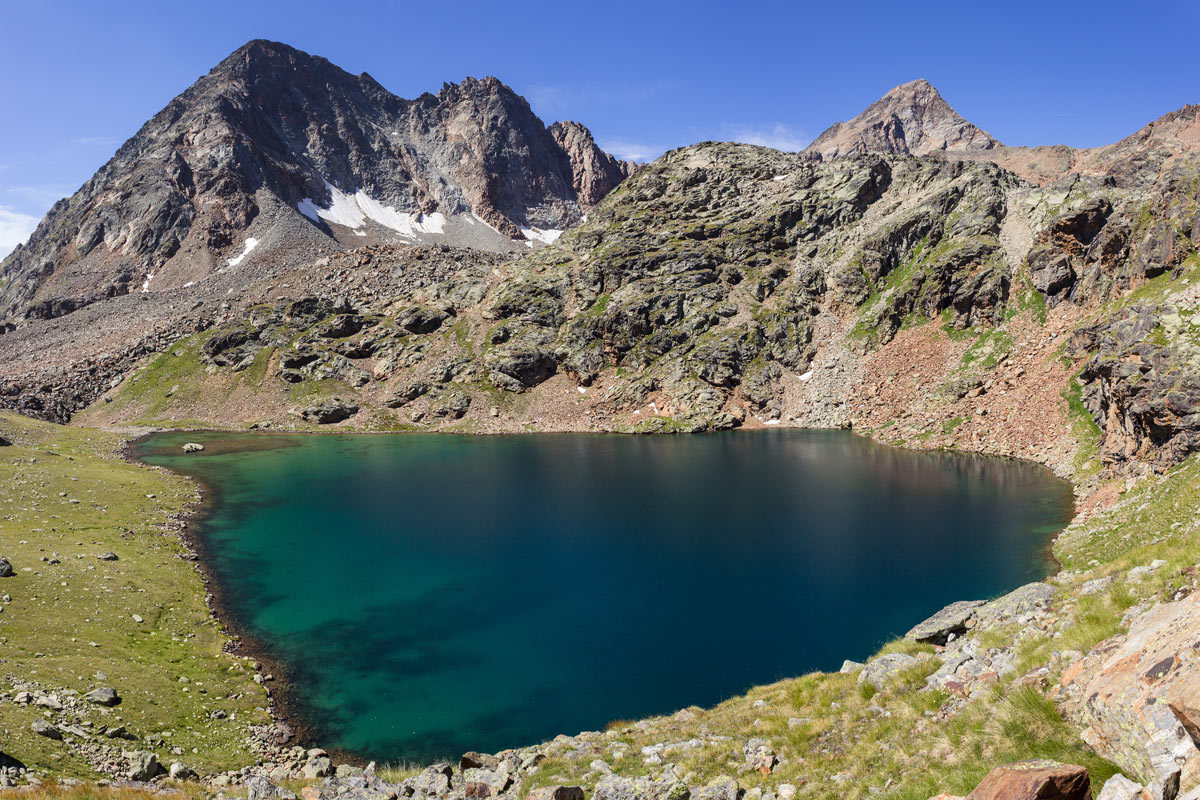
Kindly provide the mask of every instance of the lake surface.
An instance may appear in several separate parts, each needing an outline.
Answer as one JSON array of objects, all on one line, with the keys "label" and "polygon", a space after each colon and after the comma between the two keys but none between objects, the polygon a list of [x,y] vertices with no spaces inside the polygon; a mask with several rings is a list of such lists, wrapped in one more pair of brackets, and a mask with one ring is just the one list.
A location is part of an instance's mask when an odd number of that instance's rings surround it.
[{"label": "lake surface", "polygon": [[[140,445],[141,458],[197,477],[213,487],[215,502],[199,534],[232,620],[289,667],[293,705],[328,745],[381,761],[424,760],[533,744],[561,733],[600,729],[608,722],[715,703],[750,687],[867,656],[883,642],[953,600],[992,596],[1048,573],[1047,541],[1072,515],[1070,485],[1029,464],[956,453],[919,453],[886,448],[842,431],[775,431],[669,437],[554,435],[475,437],[441,435],[335,436],[160,434]],[[205,443],[203,454],[181,455],[186,440]]]}]

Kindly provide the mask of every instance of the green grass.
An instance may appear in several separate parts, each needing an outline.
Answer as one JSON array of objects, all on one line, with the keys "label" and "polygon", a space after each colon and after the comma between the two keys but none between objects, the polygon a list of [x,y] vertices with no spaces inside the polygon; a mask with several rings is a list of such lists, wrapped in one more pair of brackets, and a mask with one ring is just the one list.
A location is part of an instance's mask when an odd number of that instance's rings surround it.
[{"label": "green grass", "polygon": [[1090,412],[1082,401],[1082,388],[1076,376],[1071,378],[1064,390],[1062,396],[1067,405],[1068,417],[1072,434],[1076,441],[1077,448],[1073,463],[1074,473],[1077,480],[1097,474],[1102,468],[1099,456],[1100,445],[1103,433]]},{"label": "green grass", "polygon": [[[180,477],[131,464],[114,455],[122,440],[117,435],[38,422],[2,412],[0,430],[15,446],[0,449],[0,542],[18,574],[0,581],[0,591],[13,597],[0,616],[0,670],[35,682],[48,691],[72,690],[83,693],[100,684],[114,686],[124,701],[114,709],[88,708],[82,717],[98,725],[123,725],[142,738],[156,733],[187,754],[178,758],[203,771],[230,768],[245,762],[247,725],[266,722],[264,690],[253,682],[249,662],[222,652],[227,639],[205,606],[205,586],[194,564],[179,557],[185,550],[167,523],[196,497],[192,484]],[[71,778],[92,776],[87,764],[61,743],[34,735],[29,728],[35,712],[30,706],[0,703],[0,724],[5,730],[4,751],[29,765]],[[96,555],[108,551],[118,553],[118,561],[98,561]],[[233,719],[209,719],[218,708]],[[159,758],[171,758],[164,747]]]}]

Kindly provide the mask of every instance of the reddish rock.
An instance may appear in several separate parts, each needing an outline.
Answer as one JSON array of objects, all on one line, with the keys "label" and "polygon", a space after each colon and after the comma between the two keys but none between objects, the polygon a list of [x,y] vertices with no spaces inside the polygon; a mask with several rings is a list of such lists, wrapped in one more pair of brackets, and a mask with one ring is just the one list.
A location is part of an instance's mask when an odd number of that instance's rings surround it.
[{"label": "reddish rock", "polygon": [[1063,673],[1061,695],[1065,696],[1067,711],[1086,726],[1081,737],[1101,756],[1117,764],[1138,780],[1165,786],[1181,781],[1185,787],[1200,783],[1200,749],[1196,748],[1200,729],[1200,655],[1194,646],[1200,639],[1200,594],[1154,607],[1133,620],[1127,635],[1111,638]]},{"label": "reddish rock", "polygon": [[1080,766],[1045,760],[1032,760],[1008,764],[993,769],[977,787],[968,795],[967,800],[1091,800],[1090,780],[1086,769]]}]

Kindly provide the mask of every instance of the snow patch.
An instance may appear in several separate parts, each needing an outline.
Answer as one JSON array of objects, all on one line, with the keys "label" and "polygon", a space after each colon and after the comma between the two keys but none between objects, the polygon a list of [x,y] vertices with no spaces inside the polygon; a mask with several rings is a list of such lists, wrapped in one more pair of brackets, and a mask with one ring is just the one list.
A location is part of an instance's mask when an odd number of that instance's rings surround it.
[{"label": "snow patch", "polygon": [[183,288],[189,288],[195,285],[195,281],[190,281],[186,283],[185,283]]},{"label": "snow patch", "polygon": [[766,426],[776,426],[780,424],[780,421],[777,419],[769,419],[762,423]]},{"label": "snow patch", "polygon": [[577,389],[580,394],[586,394],[586,388],[582,386],[577,386]]},{"label": "snow patch", "polygon": [[297,206],[299,212],[315,222],[322,220],[356,230],[363,227],[368,219],[408,238],[416,238],[418,233],[433,234],[442,234],[447,220],[443,214],[435,213],[419,216],[400,211],[393,207],[384,205],[361,189],[351,196],[326,181],[325,186],[330,195],[330,205],[325,208],[319,206],[310,198],[303,199]]},{"label": "snow patch", "polygon": [[809,380],[813,377],[813,372],[814,371],[810,370],[805,373],[798,376],[798,379],[803,382],[807,382]]},{"label": "snow patch", "polygon": [[532,246],[532,240],[540,241],[546,244],[552,244],[562,235],[563,231],[556,229],[541,229],[540,228],[521,228],[520,230],[525,237],[529,246]]},{"label": "snow patch", "polygon": [[778,182],[784,181],[788,179],[790,175],[785,174],[781,175],[774,176],[772,180]]},{"label": "snow patch", "polygon": [[258,245],[259,240],[253,237],[248,237],[245,242],[244,251],[237,257],[229,259],[226,266],[234,267],[241,263],[241,261]]},{"label": "snow patch", "polygon": [[146,293],[149,291],[149,287],[154,275],[153,273],[148,273],[142,284],[141,289],[141,293]]},{"label": "snow patch", "polygon": [[310,198],[304,198],[297,206],[300,213],[316,223],[320,223],[320,218],[318,208]]}]

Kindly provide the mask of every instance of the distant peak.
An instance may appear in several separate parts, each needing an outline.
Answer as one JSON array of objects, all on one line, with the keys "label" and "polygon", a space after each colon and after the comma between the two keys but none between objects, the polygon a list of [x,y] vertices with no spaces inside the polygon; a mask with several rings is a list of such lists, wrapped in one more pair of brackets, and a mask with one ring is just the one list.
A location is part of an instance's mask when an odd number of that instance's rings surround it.
[{"label": "distant peak", "polygon": [[837,123],[820,135],[808,148],[808,152],[820,154],[824,158],[871,153],[898,153],[921,155],[939,151],[989,150],[1000,145],[998,141],[957,113],[928,80],[921,78],[894,87],[851,120]]}]

